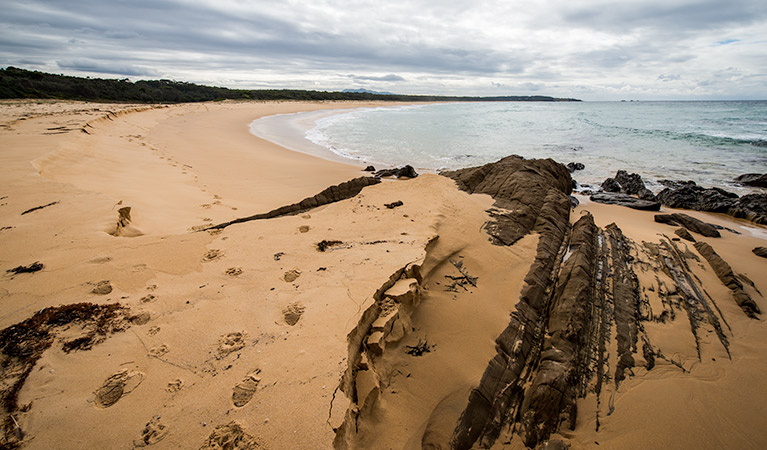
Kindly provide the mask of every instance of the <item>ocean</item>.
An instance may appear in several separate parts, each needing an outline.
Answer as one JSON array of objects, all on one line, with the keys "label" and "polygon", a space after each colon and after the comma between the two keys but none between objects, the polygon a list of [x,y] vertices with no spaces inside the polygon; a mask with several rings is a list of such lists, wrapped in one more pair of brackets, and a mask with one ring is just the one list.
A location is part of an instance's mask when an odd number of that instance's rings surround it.
[{"label": "ocean", "polygon": [[378,107],[336,111],[322,111],[267,117],[254,121],[250,130],[255,134],[292,149],[333,159],[350,160],[361,164],[388,167],[409,164],[421,171],[435,171],[480,165],[514,154],[529,158],[551,158],[561,163],[580,162],[586,167],[572,175],[582,185],[597,185],[620,169],[640,174],[651,189],[659,191],[661,179],[692,180],[705,187],[720,187],[743,194],[756,190],[738,186],[732,179],[743,173],[767,172],[767,101],[643,102],[530,102],[458,103]]}]

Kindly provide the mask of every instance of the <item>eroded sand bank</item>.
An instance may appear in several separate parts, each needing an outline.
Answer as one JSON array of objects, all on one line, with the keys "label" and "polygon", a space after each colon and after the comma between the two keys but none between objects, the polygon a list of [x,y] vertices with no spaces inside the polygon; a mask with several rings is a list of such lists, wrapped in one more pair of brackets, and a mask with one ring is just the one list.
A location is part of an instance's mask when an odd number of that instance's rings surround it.
[{"label": "eroded sand bank", "polygon": [[[495,199],[486,193],[467,194],[449,178],[427,174],[411,180],[384,180],[353,197],[291,216],[245,222],[208,233],[204,228],[300,201],[336,184],[364,175],[359,168],[288,151],[248,134],[248,122],[262,115],[367,104],[225,103],[149,107],[47,102],[2,103],[2,190],[0,194],[0,260],[2,271],[41,262],[42,271],[4,275],[0,283],[0,330],[25,321],[45,308],[82,303],[124,305],[87,349],[64,351],[95,325],[46,326],[50,347],[42,350],[12,402],[4,401],[5,442],[25,448],[199,448],[236,440],[242,448],[333,448],[415,448],[459,442],[461,419],[497,350],[496,341],[509,325],[546,234],[533,226],[510,245],[493,245],[485,230]],[[575,223],[588,210],[601,230],[615,222],[629,242],[643,308],[633,312],[642,329],[620,384],[613,379],[622,354],[612,316],[604,321],[603,380],[597,396],[595,368],[578,391],[575,429],[558,424],[556,437],[575,448],[652,448],[662,444],[682,448],[756,448],[767,439],[764,409],[767,332],[762,318],[750,319],[691,243],[672,240],[674,228],[653,221],[653,213],[590,203],[570,211],[568,223]],[[764,312],[767,262],[750,251],[765,244],[765,228],[713,214],[680,211],[742,233],[723,232],[721,238],[694,237],[710,244],[737,274],[745,275],[744,289]],[[641,242],[662,244],[663,239],[698,258],[687,257],[689,273],[717,309],[710,315],[685,309],[667,277]],[[495,448],[521,448],[537,424],[529,416],[503,422],[499,438],[483,442]],[[5,400],[24,370],[18,354],[2,375]],[[557,263],[564,267],[572,254],[565,243]],[[534,364],[520,392],[536,385]],[[535,409],[521,395],[518,414]],[[713,322],[719,323],[728,344],[725,348]],[[643,352],[644,336],[652,352]]]}]

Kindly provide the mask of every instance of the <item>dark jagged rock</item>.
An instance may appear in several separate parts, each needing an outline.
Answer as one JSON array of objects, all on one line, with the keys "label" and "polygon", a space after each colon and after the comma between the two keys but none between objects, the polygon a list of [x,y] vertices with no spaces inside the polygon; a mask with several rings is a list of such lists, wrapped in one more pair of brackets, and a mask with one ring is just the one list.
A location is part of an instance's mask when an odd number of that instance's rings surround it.
[{"label": "dark jagged rock", "polygon": [[755,254],[763,258],[767,258],[767,247],[757,247],[752,250],[752,252]]},{"label": "dark jagged rock", "polygon": [[627,194],[611,192],[599,192],[590,196],[590,200],[600,203],[611,204],[628,207],[633,209],[651,211],[659,211],[661,206],[659,202],[650,200],[640,199]]},{"label": "dark jagged rock", "polygon": [[601,185],[602,190],[606,192],[619,193],[621,192],[621,185],[613,178],[607,178]]},{"label": "dark jagged rock", "polygon": [[374,166],[370,165],[369,165],[362,171],[369,172],[375,172],[376,170]]},{"label": "dark jagged rock", "polygon": [[741,197],[738,201],[737,205],[730,209],[727,213],[737,218],[742,218],[760,224],[767,224],[767,194],[749,194]]},{"label": "dark jagged rock", "polygon": [[767,174],[762,174],[750,173],[741,175],[735,178],[735,182],[736,181],[746,186],[763,187],[767,187]]},{"label": "dark jagged rock", "polygon": [[709,263],[723,284],[730,289],[736,302],[747,315],[752,318],[756,318],[761,312],[759,307],[743,289],[743,285],[735,275],[730,265],[722,258],[718,255],[710,245],[704,242],[696,242],[694,245],[698,251]]},{"label": "dark jagged rock", "polygon": [[704,222],[698,219],[685,214],[677,213],[672,214],[661,214],[655,215],[655,222],[676,226],[677,225],[682,226],[687,229],[707,237],[721,237],[721,236],[715,225]]},{"label": "dark jagged rock", "polygon": [[665,205],[670,207],[728,214],[737,218],[743,218],[761,224],[767,224],[767,194],[749,194],[742,197],[719,188],[702,188],[692,181],[682,182],[675,182],[667,180],[662,180],[662,184],[669,186],[657,195],[658,199]]},{"label": "dark jagged rock", "polygon": [[488,223],[485,228],[492,237],[494,243],[501,245],[511,245],[537,226],[545,206],[554,202],[569,209],[572,180],[568,171],[564,166],[550,159],[540,160],[530,160],[514,155],[483,166],[446,172],[441,174],[455,180],[459,188],[470,193],[481,193],[491,195],[495,201],[495,207],[500,209],[491,210],[493,221]]},{"label": "dark jagged rock", "polygon": [[630,174],[623,170],[620,170],[616,173],[615,180],[621,187],[620,192],[630,195],[636,195],[640,198],[646,200],[655,201],[657,200],[654,194],[648,189],[646,187],[640,175],[633,173]]},{"label": "dark jagged rock", "polygon": [[737,203],[738,196],[734,194],[715,188],[706,189],[699,186],[691,181],[679,183],[674,187],[667,188],[661,191],[657,196],[660,201],[665,205],[671,207],[713,212],[725,213]]},{"label": "dark jagged rock", "polygon": [[679,228],[675,230],[675,234],[681,238],[691,242],[696,242],[695,238],[694,238],[686,228]]},{"label": "dark jagged rock", "polygon": [[400,168],[384,169],[375,172],[374,176],[377,178],[392,176],[399,178],[403,177],[414,178],[418,176],[418,174],[412,166],[408,165]]},{"label": "dark jagged rock", "polygon": [[340,201],[356,196],[364,187],[381,183],[380,179],[373,177],[360,177],[332,186],[313,196],[296,203],[278,208],[269,212],[246,217],[205,228],[207,230],[221,229],[234,224],[257,220],[269,219],[289,215],[295,215],[323,205]]},{"label": "dark jagged rock", "polygon": [[578,170],[584,170],[586,166],[582,163],[578,162],[569,162],[566,166],[571,173],[572,173]]}]

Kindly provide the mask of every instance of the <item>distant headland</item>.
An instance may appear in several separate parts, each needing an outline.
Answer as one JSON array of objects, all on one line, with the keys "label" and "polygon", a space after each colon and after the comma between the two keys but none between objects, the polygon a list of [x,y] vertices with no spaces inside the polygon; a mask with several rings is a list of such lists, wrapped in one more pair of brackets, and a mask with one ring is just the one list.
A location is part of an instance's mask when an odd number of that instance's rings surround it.
[{"label": "distant headland", "polygon": [[14,67],[0,68],[0,99],[13,99],[26,98],[145,103],[175,103],[229,100],[294,100],[298,101],[343,100],[361,101],[376,100],[403,102],[433,102],[440,101],[463,102],[475,102],[524,101],[545,102],[582,101],[574,98],[558,98],[546,96],[497,96],[491,97],[461,96],[407,95],[371,92],[363,90],[325,91],[316,91],[285,89],[247,90],[208,86],[172,80],[143,80],[133,82],[127,79],[108,79],[75,77],[28,70]]}]

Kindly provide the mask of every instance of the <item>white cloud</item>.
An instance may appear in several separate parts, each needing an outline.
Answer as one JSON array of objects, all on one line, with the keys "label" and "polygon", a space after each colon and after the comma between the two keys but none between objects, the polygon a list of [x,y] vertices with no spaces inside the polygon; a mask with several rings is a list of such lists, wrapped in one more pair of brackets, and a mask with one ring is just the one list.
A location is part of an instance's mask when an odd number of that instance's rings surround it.
[{"label": "white cloud", "polygon": [[[482,2],[417,0],[373,1],[369,0],[259,1],[219,0],[6,0],[0,22],[0,64],[75,74],[166,78],[236,87],[272,87],[326,89],[345,89],[353,82],[364,82],[369,89],[388,89],[403,93],[481,95],[517,94],[532,90],[543,95],[574,96],[579,93],[587,99],[655,98],[767,98],[767,60],[763,57],[767,34],[767,8],[762,0],[644,0],[619,3],[600,0],[545,0],[538,2],[487,0]],[[728,67],[736,67],[740,78],[723,81],[718,73]]]}]

